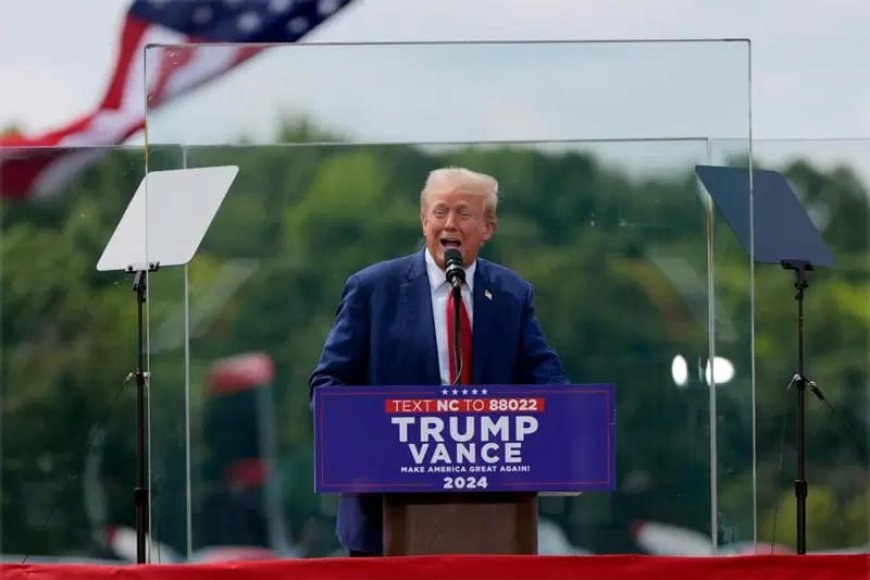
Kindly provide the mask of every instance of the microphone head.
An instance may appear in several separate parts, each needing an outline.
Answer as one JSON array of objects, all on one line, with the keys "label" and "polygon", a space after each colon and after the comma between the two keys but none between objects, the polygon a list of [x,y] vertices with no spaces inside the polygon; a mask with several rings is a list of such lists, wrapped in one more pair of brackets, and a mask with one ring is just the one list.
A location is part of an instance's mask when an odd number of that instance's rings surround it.
[{"label": "microphone head", "polygon": [[445,269],[449,266],[453,265],[457,265],[462,268],[463,262],[461,253],[458,249],[454,248],[448,248],[445,252]]},{"label": "microphone head", "polygon": [[463,262],[461,254],[459,250],[455,248],[450,248],[445,251],[445,274],[448,281],[454,288],[461,286],[465,279],[465,271],[463,266]]}]

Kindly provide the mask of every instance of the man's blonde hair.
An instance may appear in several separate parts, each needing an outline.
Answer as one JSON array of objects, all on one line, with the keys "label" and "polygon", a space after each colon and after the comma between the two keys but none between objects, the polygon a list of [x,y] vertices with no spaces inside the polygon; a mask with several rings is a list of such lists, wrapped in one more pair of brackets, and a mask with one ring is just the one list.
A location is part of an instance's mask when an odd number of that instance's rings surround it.
[{"label": "man's blonde hair", "polygon": [[445,167],[431,171],[421,192],[420,203],[421,213],[425,212],[429,195],[437,193],[456,191],[484,197],[486,217],[495,223],[498,200],[498,183],[496,179],[489,175],[477,172],[461,167]]}]

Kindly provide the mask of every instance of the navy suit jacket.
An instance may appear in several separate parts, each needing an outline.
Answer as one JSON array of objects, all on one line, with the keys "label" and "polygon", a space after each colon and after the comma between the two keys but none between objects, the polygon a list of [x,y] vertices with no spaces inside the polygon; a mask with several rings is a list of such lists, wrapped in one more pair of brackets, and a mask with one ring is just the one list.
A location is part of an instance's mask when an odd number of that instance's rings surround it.
[{"label": "navy suit jacket", "polygon": [[[321,357],[310,379],[311,393],[317,386],[400,385],[441,384],[437,354],[431,293],[423,252],[373,265],[351,276],[347,281],[338,307],[334,324],[326,340]],[[567,383],[568,379],[555,352],[547,343],[535,314],[531,285],[509,269],[478,258],[474,281],[473,312],[473,384],[542,384]],[[377,553],[382,553],[382,498],[379,494],[347,495],[340,498],[337,531],[338,539],[349,549]]]}]

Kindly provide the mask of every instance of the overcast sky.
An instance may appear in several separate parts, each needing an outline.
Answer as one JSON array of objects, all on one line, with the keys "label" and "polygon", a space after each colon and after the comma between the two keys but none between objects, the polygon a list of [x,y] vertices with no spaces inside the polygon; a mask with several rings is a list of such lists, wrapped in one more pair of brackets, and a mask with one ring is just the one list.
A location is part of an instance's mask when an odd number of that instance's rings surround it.
[{"label": "overcast sky", "polygon": [[[870,2],[864,0],[387,0],[359,0],[310,37],[309,41],[362,41],[578,39],[750,38],[753,46],[753,127],[755,138],[802,137],[870,137],[870,79],[866,65],[870,49]],[[29,132],[52,128],[93,107],[103,92],[115,52],[119,26],[127,0],[4,0],[0,5],[0,127],[16,122]]]}]

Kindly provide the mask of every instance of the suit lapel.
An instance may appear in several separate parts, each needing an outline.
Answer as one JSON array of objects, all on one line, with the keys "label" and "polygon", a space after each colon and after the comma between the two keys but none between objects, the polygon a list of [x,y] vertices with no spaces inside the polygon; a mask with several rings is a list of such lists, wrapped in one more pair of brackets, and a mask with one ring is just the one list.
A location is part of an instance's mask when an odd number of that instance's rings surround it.
[{"label": "suit lapel", "polygon": [[494,319],[496,315],[490,286],[491,282],[487,265],[484,260],[478,259],[474,282],[473,313],[473,374],[472,379],[475,384],[485,384],[486,370],[492,355],[491,350],[493,343],[492,330],[496,327]]},{"label": "suit lapel", "polygon": [[426,274],[425,259],[422,251],[412,257],[405,277],[400,285],[400,304],[399,312],[408,336],[415,336],[419,339],[408,343],[419,345],[419,352],[415,349],[409,361],[396,360],[396,364],[407,365],[410,372],[420,384],[440,384],[440,373],[438,369],[438,359],[433,316],[431,292],[428,278]]}]

